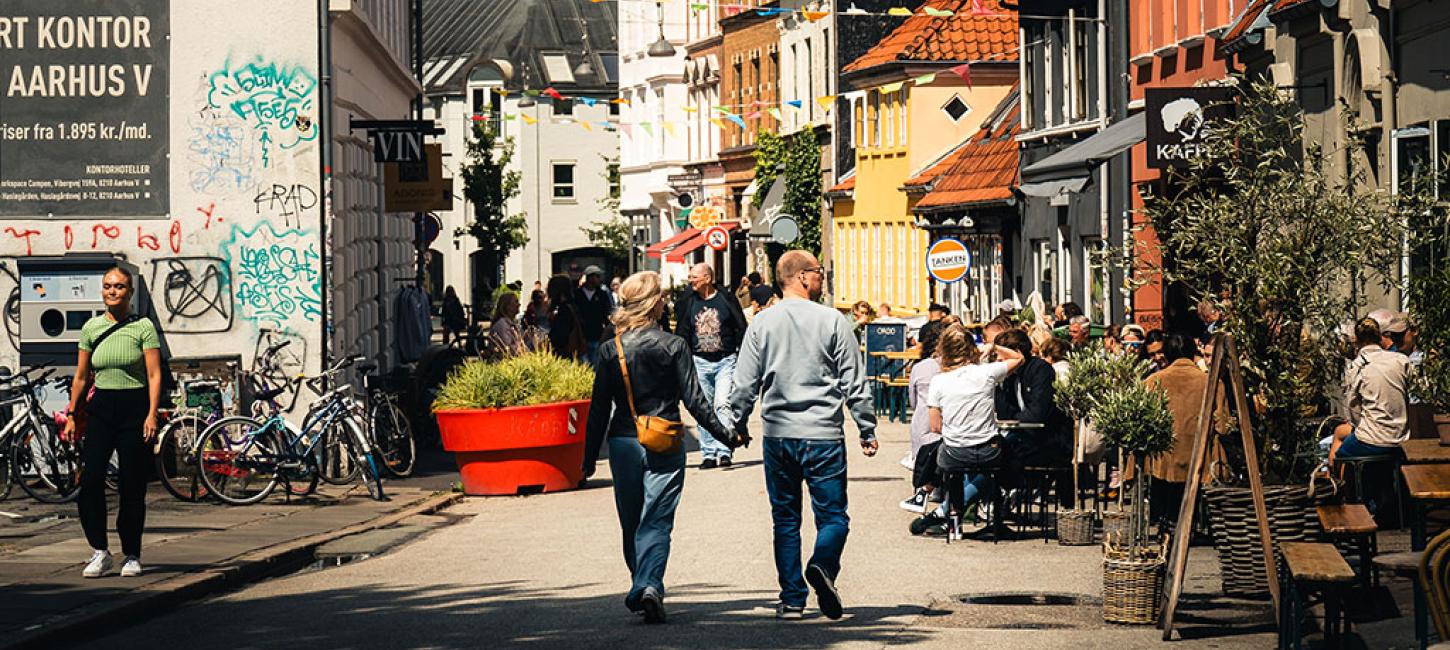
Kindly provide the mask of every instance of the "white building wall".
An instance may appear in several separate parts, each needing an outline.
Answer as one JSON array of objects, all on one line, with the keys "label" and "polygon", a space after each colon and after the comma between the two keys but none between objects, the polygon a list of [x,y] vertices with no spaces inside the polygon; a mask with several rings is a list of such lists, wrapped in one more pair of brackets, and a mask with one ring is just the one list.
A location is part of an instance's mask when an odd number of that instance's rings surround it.
[{"label": "white building wall", "polygon": [[[621,131],[621,210],[627,212],[648,211],[662,220],[663,232],[670,232],[674,220],[667,218],[669,188],[667,176],[682,173],[682,164],[688,157],[685,104],[687,99],[683,78],[689,3],[673,2],[658,5],[642,2],[620,3],[620,96],[629,100],[620,120],[627,124],[651,123],[653,133],[634,125],[627,134]],[[664,34],[676,50],[673,57],[649,57],[646,50],[659,38],[658,7],[664,12]],[[662,125],[663,121],[674,124],[673,134]]]},{"label": "white building wall", "polygon": [[[780,96],[782,117],[782,134],[794,133],[807,126],[829,125],[832,121],[824,107],[815,101],[818,97],[837,94],[836,87],[837,73],[830,63],[832,45],[830,32],[833,21],[824,19],[813,22],[805,19],[798,13],[792,13],[777,21],[781,34],[780,50],[781,78]],[[813,11],[831,11],[830,3],[812,3],[804,8]],[[784,103],[793,100],[801,101],[801,108],[797,109]]]}]

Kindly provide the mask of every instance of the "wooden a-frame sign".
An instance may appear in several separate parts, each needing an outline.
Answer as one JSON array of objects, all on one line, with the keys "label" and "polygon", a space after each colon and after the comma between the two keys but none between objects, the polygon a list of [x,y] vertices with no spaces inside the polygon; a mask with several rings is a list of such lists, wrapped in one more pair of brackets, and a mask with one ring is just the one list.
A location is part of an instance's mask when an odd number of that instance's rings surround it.
[{"label": "wooden a-frame sign", "polygon": [[1214,437],[1213,421],[1218,405],[1219,386],[1226,371],[1231,385],[1250,483],[1268,583],[1276,615],[1280,607],[1280,594],[1263,490],[1249,410],[1250,404],[1245,391],[1241,368],[1232,337],[1225,333],[1214,336],[1214,352],[1212,358],[1184,493],[1168,559],[1167,587],[1164,592],[1165,603],[1160,621],[1164,641],[1171,640],[1177,604],[1182,590],[1196,503],[1207,466],[1208,453]]}]

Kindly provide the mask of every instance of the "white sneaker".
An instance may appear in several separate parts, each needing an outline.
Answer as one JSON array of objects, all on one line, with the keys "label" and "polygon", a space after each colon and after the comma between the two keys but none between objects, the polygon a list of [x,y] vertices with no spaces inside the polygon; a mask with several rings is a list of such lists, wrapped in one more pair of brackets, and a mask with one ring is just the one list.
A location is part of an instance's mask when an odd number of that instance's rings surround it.
[{"label": "white sneaker", "polygon": [[913,456],[910,454],[908,454],[900,460],[900,464],[905,468],[909,470],[915,470],[915,464]]},{"label": "white sneaker", "polygon": [[91,559],[83,570],[83,577],[90,578],[95,578],[102,577],[113,569],[114,563],[111,555],[108,551],[100,550],[94,550]]},{"label": "white sneaker", "polygon": [[143,571],[139,558],[132,556],[127,556],[123,564],[120,574],[123,577],[137,577],[141,576]]}]

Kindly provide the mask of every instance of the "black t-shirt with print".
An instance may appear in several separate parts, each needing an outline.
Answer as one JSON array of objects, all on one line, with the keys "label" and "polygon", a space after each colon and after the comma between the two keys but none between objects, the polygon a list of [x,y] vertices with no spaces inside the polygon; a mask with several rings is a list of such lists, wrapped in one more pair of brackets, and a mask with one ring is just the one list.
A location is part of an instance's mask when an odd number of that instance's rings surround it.
[{"label": "black t-shirt with print", "polygon": [[694,295],[687,306],[687,311],[677,315],[681,319],[689,319],[693,326],[687,339],[693,355],[711,361],[717,361],[738,351],[743,335],[722,292],[716,290],[709,299],[701,298],[698,294]]}]

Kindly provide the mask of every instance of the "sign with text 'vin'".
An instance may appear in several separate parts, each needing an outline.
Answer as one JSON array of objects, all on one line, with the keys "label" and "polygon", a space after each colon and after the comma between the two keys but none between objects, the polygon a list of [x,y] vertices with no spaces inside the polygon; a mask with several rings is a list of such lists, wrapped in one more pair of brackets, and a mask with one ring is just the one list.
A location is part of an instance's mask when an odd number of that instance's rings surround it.
[{"label": "sign with text 'vin'", "polygon": [[0,7],[0,217],[156,217],[168,214],[168,124],[169,4],[166,0],[6,0]]}]

